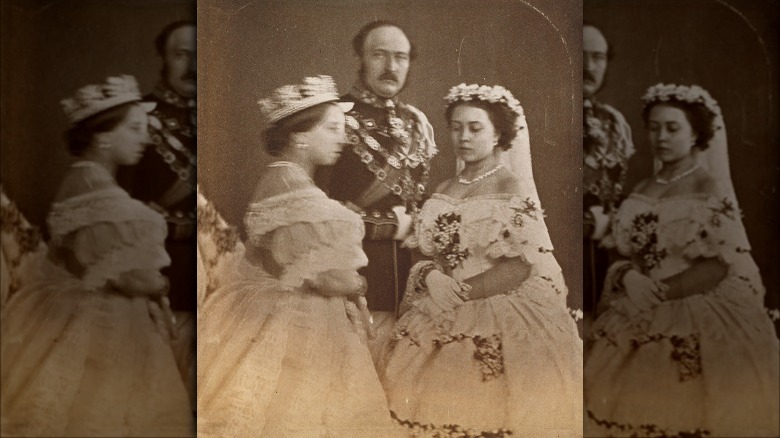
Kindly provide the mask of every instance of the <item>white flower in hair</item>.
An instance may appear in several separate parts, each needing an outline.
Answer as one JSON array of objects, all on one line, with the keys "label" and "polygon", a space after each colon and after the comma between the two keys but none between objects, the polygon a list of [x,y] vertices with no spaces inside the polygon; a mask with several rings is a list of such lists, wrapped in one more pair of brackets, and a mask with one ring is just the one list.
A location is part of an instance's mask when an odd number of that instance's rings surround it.
[{"label": "white flower in hair", "polygon": [[693,104],[702,104],[715,116],[721,116],[721,110],[716,100],[704,89],[697,85],[688,86],[682,85],[659,83],[649,88],[643,97],[642,100],[646,106],[659,102],[668,102],[672,100]]},{"label": "white flower in hair", "polygon": [[465,101],[478,100],[487,102],[504,104],[511,110],[520,116],[523,116],[523,110],[518,100],[512,94],[509,90],[500,85],[492,86],[472,84],[468,85],[463,83],[450,89],[445,99],[448,105],[461,101]]}]

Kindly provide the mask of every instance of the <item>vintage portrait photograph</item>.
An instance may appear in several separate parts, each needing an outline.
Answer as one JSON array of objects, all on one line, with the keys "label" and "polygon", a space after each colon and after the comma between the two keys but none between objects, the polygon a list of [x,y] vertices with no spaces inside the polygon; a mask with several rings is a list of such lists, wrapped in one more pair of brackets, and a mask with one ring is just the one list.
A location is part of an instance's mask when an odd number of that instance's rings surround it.
[{"label": "vintage portrait photograph", "polygon": [[199,436],[505,436],[571,437],[582,435],[582,343],[576,321],[581,318],[581,157],[580,2],[538,1],[327,1],[323,2],[239,1],[198,3],[199,188],[198,429]]},{"label": "vintage portrait photograph", "polygon": [[194,436],[196,261],[195,238],[195,128],[196,124],[195,5],[193,1],[8,1],[0,2],[2,32],[0,82],[1,223],[0,260],[0,435],[5,436]]},{"label": "vintage portrait photograph", "polygon": [[584,245],[583,259],[586,324],[584,378],[585,436],[780,437],[778,321],[778,205],[779,156],[778,90],[780,83],[778,65],[778,10],[775,2],[715,0],[669,1],[633,1],[589,0],[584,3],[583,47]]}]

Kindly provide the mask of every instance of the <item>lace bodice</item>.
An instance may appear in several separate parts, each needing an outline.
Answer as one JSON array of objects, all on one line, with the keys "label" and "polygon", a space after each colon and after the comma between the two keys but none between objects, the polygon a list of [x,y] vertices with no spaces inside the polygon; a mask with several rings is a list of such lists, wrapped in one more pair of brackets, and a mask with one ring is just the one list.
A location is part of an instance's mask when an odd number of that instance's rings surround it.
[{"label": "lace bodice", "polygon": [[534,268],[532,273],[546,272],[542,265],[553,263],[552,269],[560,271],[551,254],[553,247],[543,223],[543,212],[536,202],[508,194],[478,196],[463,200],[452,198],[442,194],[434,194],[424,205],[415,224],[415,230],[405,243],[407,247],[418,248],[426,256],[435,257],[452,269],[453,278],[463,280],[488,270],[502,257],[521,257]]},{"label": "lace bodice", "polygon": [[294,287],[300,286],[306,279],[314,279],[318,274],[333,269],[356,270],[367,265],[368,261],[361,247],[364,231],[364,227],[360,216],[334,200],[330,199],[319,188],[311,187],[281,194],[250,204],[245,219],[249,245],[262,248],[270,253],[274,261],[281,268],[280,281]]},{"label": "lace bodice", "polygon": [[720,197],[704,194],[683,195],[657,199],[634,193],[624,201],[614,219],[613,228],[614,243],[619,252],[641,264],[654,278],[661,279],[674,275],[688,268],[693,260],[702,257],[718,257],[729,265],[732,274],[744,268],[742,261],[750,249],[736,201],[728,197]]},{"label": "lace bodice", "polygon": [[[166,224],[162,216],[139,201],[133,199],[123,190],[116,185],[68,198],[54,204],[47,220],[51,237],[50,248],[55,252],[54,260],[68,267],[71,272],[81,277],[87,288],[99,288],[109,280],[118,278],[120,274],[132,270],[158,270],[168,265],[171,261],[164,248],[164,242],[167,232]],[[73,266],[74,260],[76,265],[76,273]]]}]

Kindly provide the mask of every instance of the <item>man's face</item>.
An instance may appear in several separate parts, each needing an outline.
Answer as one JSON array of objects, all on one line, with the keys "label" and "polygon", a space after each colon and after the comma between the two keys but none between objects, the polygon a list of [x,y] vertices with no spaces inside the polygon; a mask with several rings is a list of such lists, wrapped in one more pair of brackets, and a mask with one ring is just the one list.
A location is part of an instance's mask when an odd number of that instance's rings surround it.
[{"label": "man's face", "polygon": [[410,42],[399,28],[390,26],[384,26],[372,30],[367,36],[364,42],[361,60],[362,68],[362,83],[371,91],[382,98],[392,98],[402,89],[405,83],[410,63]]},{"label": "man's face", "polygon": [[607,59],[608,45],[606,40],[599,30],[591,26],[584,26],[583,31],[583,91],[584,97],[590,97],[594,95],[602,85],[607,66]]},{"label": "man's face", "polygon": [[191,98],[195,96],[197,90],[196,81],[195,27],[191,26],[184,26],[177,29],[170,34],[166,43],[164,58],[165,70],[165,78],[176,93],[186,98]]}]

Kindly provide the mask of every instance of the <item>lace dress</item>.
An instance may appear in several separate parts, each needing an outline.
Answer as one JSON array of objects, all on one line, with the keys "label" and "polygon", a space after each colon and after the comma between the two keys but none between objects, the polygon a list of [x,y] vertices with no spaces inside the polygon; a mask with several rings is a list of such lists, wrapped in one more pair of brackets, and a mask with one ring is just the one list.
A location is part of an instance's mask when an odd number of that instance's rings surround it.
[{"label": "lace dress", "polygon": [[511,436],[557,437],[581,435],[582,344],[575,323],[566,309],[566,289],[560,269],[551,252],[552,248],[538,205],[511,195],[488,195],[459,200],[435,193],[422,207],[414,235],[407,240],[407,244],[451,267],[453,277],[461,281],[486,271],[503,258],[519,257],[532,267],[530,277],[509,293],[468,301],[449,312],[441,313],[430,305],[430,296],[408,285],[403,307],[405,311],[395,326],[395,335],[378,367],[391,409],[398,422],[425,436],[459,436],[460,431],[470,431],[471,436]]},{"label": "lace dress", "polygon": [[130,297],[109,291],[106,283],[131,270],[159,270],[170,262],[163,245],[167,228],[162,217],[114,185],[76,196],[54,204],[47,220],[51,237],[49,260],[42,265],[43,280],[25,286],[11,296],[5,307],[1,326],[2,375],[0,397],[3,436],[192,436],[194,425],[185,388],[179,374],[157,304],[144,297]]},{"label": "lace dress", "polygon": [[[360,246],[363,235],[361,218],[316,188],[310,187],[274,196],[250,205],[245,218],[248,240],[246,248],[231,250],[229,257],[246,252],[246,257],[232,271],[225,268],[208,270],[208,284],[219,286],[208,292],[198,313],[198,435],[205,437],[325,437],[381,437],[392,435],[392,424],[383,392],[371,359],[355,304],[342,297],[326,297],[304,286],[304,281],[332,269],[357,270],[368,262]],[[259,252],[271,256],[277,269],[272,276],[253,255]],[[202,256],[207,265],[218,266],[207,247]]]},{"label": "lace dress", "polygon": [[[621,254],[640,260],[654,279],[664,279],[688,268],[692,260],[702,257],[717,257],[728,266],[728,274],[715,288],[703,294],[665,301],[651,310],[641,311],[632,306],[624,294],[605,289],[605,299],[610,305],[591,327],[592,346],[585,363],[586,401],[586,436],[688,436],[741,437],[778,436],[779,351],[774,328],[763,307],[764,290],[758,271],[749,254],[749,246],[735,201],[728,198],[705,195],[688,195],[659,199],[633,194],[622,204],[613,226],[615,243]],[[608,277],[607,286],[615,283]]]}]

